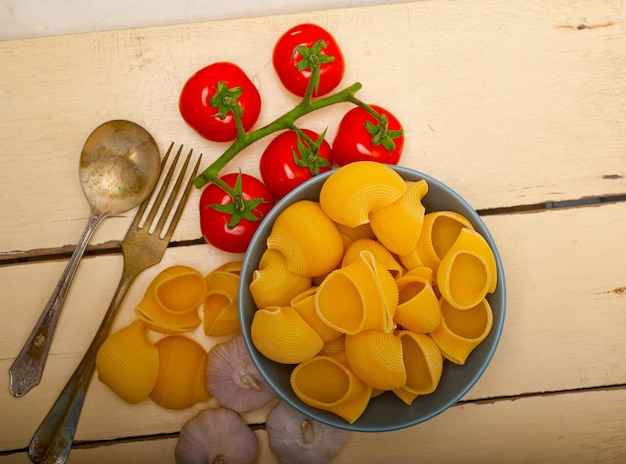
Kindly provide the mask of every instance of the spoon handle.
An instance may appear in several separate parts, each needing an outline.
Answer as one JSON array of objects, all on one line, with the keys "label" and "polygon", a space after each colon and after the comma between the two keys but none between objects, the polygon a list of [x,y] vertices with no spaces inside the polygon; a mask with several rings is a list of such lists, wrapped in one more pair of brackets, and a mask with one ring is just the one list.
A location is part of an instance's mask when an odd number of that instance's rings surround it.
[{"label": "spoon handle", "polygon": [[15,397],[21,397],[40,382],[50,348],[51,343],[59,316],[77,268],[92,235],[96,228],[107,215],[92,208],[89,220],[75,249],[49,300],[28,339],[9,370],[10,378],[10,392]]},{"label": "spoon handle", "polygon": [[138,274],[139,270],[129,270],[125,267],[119,285],[102,322],[87,351],[50,411],[33,436],[28,450],[31,460],[36,463],[48,463],[61,464],[66,462],[70,452],[88,386],[95,368],[95,361],[98,350],[106,338],[117,313],[119,307],[128,289]]}]

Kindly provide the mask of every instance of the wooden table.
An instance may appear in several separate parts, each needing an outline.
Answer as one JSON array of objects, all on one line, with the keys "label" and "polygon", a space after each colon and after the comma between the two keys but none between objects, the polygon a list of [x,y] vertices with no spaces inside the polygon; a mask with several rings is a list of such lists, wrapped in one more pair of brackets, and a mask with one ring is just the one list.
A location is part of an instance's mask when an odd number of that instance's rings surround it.
[{"label": "wooden table", "polygon": [[[226,147],[200,139],[180,118],[177,108],[178,92],[189,74],[214,61],[227,60],[239,63],[254,80],[265,100],[260,125],[292,107],[296,100],[280,87],[270,63],[273,43],[287,27],[309,20],[332,30],[347,57],[345,84],[362,81],[361,99],[392,109],[406,126],[406,146],[401,164],[428,173],[453,187],[481,212],[501,251],[508,285],[508,308],[502,340],[490,367],[463,401],[430,421],[407,429],[377,435],[353,433],[335,462],[495,462],[617,462],[626,455],[626,345],[624,341],[626,271],[626,1],[516,1],[431,1],[314,13],[0,42],[0,146],[2,151],[0,223],[0,463],[29,463],[25,447],[87,348],[120,278],[122,260],[118,247],[134,211],[107,220],[95,234],[66,302],[41,384],[19,400],[9,394],[7,372],[47,300],[87,220],[88,208],[77,179],[78,157],[84,141],[93,128],[108,119],[125,118],[140,123],[153,134],[163,152],[172,140],[204,153],[206,165]],[[210,403],[182,411],[167,411],[149,402],[128,406],[94,378],[89,389],[69,463],[117,462],[156,463],[174,462],[173,451],[181,425]],[[241,255],[228,255],[201,242],[195,190],[173,239],[179,246],[169,248],[161,264],[142,273],[126,296],[113,331],[128,324],[148,282],[166,266],[183,263],[204,272]],[[339,105],[304,119],[308,128],[328,129],[329,140],[347,106]],[[273,462],[263,425],[266,409],[245,415],[263,446],[258,462]],[[237,158],[228,168],[256,174],[263,141]],[[215,342],[194,334],[208,348]]]}]

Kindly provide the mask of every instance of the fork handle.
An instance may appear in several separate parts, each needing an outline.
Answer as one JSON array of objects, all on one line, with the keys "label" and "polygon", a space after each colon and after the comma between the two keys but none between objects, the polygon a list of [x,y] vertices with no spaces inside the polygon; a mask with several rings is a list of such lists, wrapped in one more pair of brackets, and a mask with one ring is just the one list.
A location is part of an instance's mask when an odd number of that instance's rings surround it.
[{"label": "fork handle", "polygon": [[95,361],[98,350],[106,338],[121,303],[128,289],[138,274],[138,272],[130,271],[125,267],[117,289],[101,324],[93,340],[80,363],[67,383],[52,408],[35,433],[30,443],[28,452],[32,461],[36,463],[49,463],[62,464],[66,462],[70,452],[84,400],[86,391],[95,369]]},{"label": "fork handle", "polygon": [[34,387],[39,384],[41,379],[59,316],[77,268],[92,235],[99,224],[107,215],[92,209],[89,220],[75,249],[69,261],[32,332],[9,370],[10,378],[10,392],[15,397],[20,397],[24,395]]}]

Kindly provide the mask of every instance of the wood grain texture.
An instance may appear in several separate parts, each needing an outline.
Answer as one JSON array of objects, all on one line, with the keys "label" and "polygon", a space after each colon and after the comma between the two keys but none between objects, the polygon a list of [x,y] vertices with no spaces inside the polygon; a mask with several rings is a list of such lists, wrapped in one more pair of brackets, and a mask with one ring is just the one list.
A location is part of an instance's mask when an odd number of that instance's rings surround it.
[{"label": "wood grain texture", "polygon": [[[521,464],[531,462],[540,462],[546,464],[560,464],[564,462],[601,464],[620,462],[626,453],[626,444],[623,439],[626,413],[626,389],[586,391],[555,395],[549,395],[479,404],[460,404],[428,422],[405,430],[378,434],[352,433],[332,464],[379,462],[407,463],[420,461],[435,464],[479,463],[490,464]],[[69,464],[83,464],[98,462],[124,462],[132,455],[134,464],[175,464],[173,457],[176,441],[176,437],[89,446],[75,449],[70,456]],[[261,450],[255,463],[278,463],[267,447],[268,439],[265,430],[256,430]],[[25,452],[0,457],[0,464],[24,464],[31,463]]]},{"label": "wood grain texture", "polygon": [[[398,5],[319,12],[305,16],[334,32],[348,60],[345,85],[358,80],[364,84],[360,97],[392,109],[406,126],[406,150],[401,163],[439,178],[463,194],[477,209],[625,193],[626,111],[626,2],[613,0],[586,2],[502,2],[490,1],[420,2]],[[178,92],[189,75],[213,61],[227,60],[239,63],[260,88],[264,105],[259,125],[270,121],[296,103],[280,86],[271,65],[271,48],[282,31],[306,18],[299,14],[4,42],[0,42],[0,99],[0,134],[5,166],[2,172],[0,215],[0,254],[16,253],[35,248],[51,248],[76,243],[89,212],[77,180],[77,162],[82,145],[90,131],[106,119],[129,118],[143,125],[154,135],[163,151],[173,140],[204,152],[206,165],[221,153],[223,145],[207,143],[185,125],[177,110]],[[331,140],[345,105],[309,116],[302,121],[315,130],[328,127]],[[93,244],[122,238],[130,213],[107,221],[94,237]],[[246,172],[258,173],[257,158],[265,140],[236,159],[228,170],[241,166]],[[199,238],[195,211],[190,207],[174,239]]]},{"label": "wood grain texture", "polygon": [[[620,385],[626,385],[626,372],[621,367],[626,355],[626,347],[621,341],[624,327],[618,322],[626,318],[625,294],[614,290],[626,286],[622,254],[615,251],[626,248],[626,202],[620,204],[488,217],[486,221],[495,239],[504,263],[508,295],[507,312],[502,340],[490,366],[465,399],[471,400],[488,399]],[[26,446],[31,435],[58,394],[89,343],[119,279],[121,256],[106,256],[85,260],[67,299],[41,385],[19,400],[9,396],[7,375],[0,379],[0,410],[14,419],[13,426],[0,435],[0,449],[13,449]],[[167,411],[148,402],[133,406],[127,405],[95,379],[90,388],[77,433],[78,440],[109,439],[174,432],[204,405],[182,412]],[[51,269],[61,270],[63,262],[30,264],[0,268],[0,280],[5,284],[0,299],[11,304],[3,308],[11,323],[0,326],[0,352],[8,354],[0,362],[0,370],[7,371],[47,298],[48,288],[41,287],[30,293],[24,293],[25,282],[48,280],[51,288],[56,275]],[[112,330],[118,330],[134,320],[133,308],[140,300],[146,287],[159,270],[174,264],[186,264],[206,273],[226,260],[210,247],[200,245],[170,248],[161,264],[142,273],[129,291]],[[220,340],[205,338],[198,329],[193,335],[207,349]],[[265,412],[261,411],[248,418],[252,423],[263,422]]]}]

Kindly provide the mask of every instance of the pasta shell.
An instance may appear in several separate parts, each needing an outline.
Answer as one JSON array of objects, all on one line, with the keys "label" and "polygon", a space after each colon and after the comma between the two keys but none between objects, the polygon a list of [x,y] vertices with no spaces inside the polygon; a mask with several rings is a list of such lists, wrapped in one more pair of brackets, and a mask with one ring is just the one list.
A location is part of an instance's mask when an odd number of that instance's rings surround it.
[{"label": "pasta shell", "polygon": [[226,272],[239,275],[240,274],[243,262],[239,260],[235,261],[233,261],[227,262],[219,266],[218,268],[214,269],[214,271]]},{"label": "pasta shell", "polygon": [[193,340],[187,337],[179,335],[174,335],[162,338],[156,345],[159,356],[159,372],[157,380],[150,397],[155,403],[167,409],[178,410],[187,408],[197,403],[210,400],[206,387],[205,374],[208,356],[203,347]]},{"label": "pasta shell", "polygon": [[341,417],[351,424],[359,418],[365,410],[371,396],[372,388],[364,383],[352,372],[348,366],[331,357],[325,356],[317,356],[296,366],[292,372],[290,380],[294,392],[299,399],[307,405],[333,413]]},{"label": "pasta shell", "polygon": [[319,355],[330,356],[335,356],[339,354],[345,353],[345,339],[346,335],[342,334],[341,336],[335,339],[325,343],[323,348],[319,353]]},{"label": "pasta shell", "polygon": [[346,334],[355,334],[361,331],[374,329],[389,332],[394,329],[393,317],[398,303],[398,289],[392,276],[381,264],[377,262],[370,251],[363,250],[355,261],[330,273],[318,288],[315,301],[317,313],[324,322],[334,329]]},{"label": "pasta shell", "polygon": [[264,308],[270,306],[287,306],[293,297],[311,287],[311,277],[300,275],[293,272],[288,269],[283,254],[277,250],[269,248],[265,251],[261,257],[258,270],[254,271],[249,287],[253,300],[258,308]]},{"label": "pasta shell", "polygon": [[323,348],[324,343],[320,337],[305,321],[294,308],[287,306],[281,307],[272,306],[256,311],[251,324],[250,333],[253,344],[265,357],[277,362],[287,364],[296,364],[312,358]]},{"label": "pasta shell", "polygon": [[432,287],[433,281],[433,273],[432,269],[425,266],[420,266],[407,271],[404,275],[407,276],[412,276],[419,277],[427,281]]},{"label": "pasta shell", "polygon": [[410,184],[403,195],[394,202],[388,205],[372,210],[369,215],[369,223],[378,240],[391,252],[400,255],[405,255],[411,252],[415,247],[419,238],[424,220],[425,209],[422,203],[422,199],[428,191],[428,185],[424,179]]},{"label": "pasta shell", "polygon": [[145,326],[140,321],[136,320],[134,322],[107,338],[98,351],[96,358],[96,367],[100,381],[106,385],[123,400],[129,403],[138,403],[149,398],[150,393],[156,383],[159,369],[159,360],[158,349],[148,340]]},{"label": "pasta shell", "polygon": [[376,237],[368,223],[363,224],[355,227],[351,227],[338,223],[334,223],[340,233],[344,238],[344,242],[348,245],[357,240],[364,239],[370,239],[374,240]]},{"label": "pasta shell", "polygon": [[196,270],[187,266],[176,265],[163,270],[151,281],[141,301],[135,309],[136,316],[145,323],[152,330],[167,334],[180,333],[192,330],[200,324],[201,320],[197,311],[206,294],[206,283],[204,277]]},{"label": "pasta shell", "polygon": [[322,210],[319,203],[307,200],[302,200],[288,206],[277,218],[267,240],[268,248],[280,251],[284,257],[287,269],[296,274],[304,276],[313,277],[325,274],[336,268],[341,261],[344,249],[342,237],[334,224]]},{"label": "pasta shell", "polygon": [[437,269],[442,258],[453,244],[463,228],[474,229],[469,220],[459,213],[452,211],[436,211],[425,215],[421,233],[415,248],[417,254],[423,266],[431,268],[436,278]]},{"label": "pasta shell", "polygon": [[402,343],[399,337],[392,333],[387,333],[380,331],[370,330],[346,336],[345,345],[346,356],[351,369],[362,381],[376,389],[385,390],[392,390],[403,387],[406,383],[406,375],[403,358]]},{"label": "pasta shell", "polygon": [[344,267],[358,259],[361,251],[366,250],[371,252],[375,259],[379,262],[391,273],[394,278],[397,278],[403,274],[403,268],[394,257],[389,250],[380,243],[371,239],[360,239],[355,241],[346,249],[341,266]]},{"label": "pasta shell", "polygon": [[436,343],[428,335],[422,334],[417,334],[407,330],[398,332],[398,336],[402,343],[403,357],[407,380],[405,385],[393,392],[409,405],[419,395],[425,395],[433,392],[437,387],[441,378],[443,367],[443,358],[440,350]]},{"label": "pasta shell", "polygon": [[473,308],[460,310],[452,306],[444,299],[440,300],[442,312],[442,324],[429,335],[439,347],[445,358],[456,364],[463,365],[471,353],[489,334],[493,325],[493,314],[489,302],[485,299]]},{"label": "pasta shell", "polygon": [[222,336],[237,333],[240,329],[238,313],[238,290],[239,276],[238,274],[225,271],[216,270],[209,273],[205,278],[207,285],[207,291],[203,306],[204,315],[203,322],[203,327],[205,335],[210,336]]},{"label": "pasta shell", "polygon": [[319,336],[326,343],[340,337],[343,334],[324,323],[316,312],[315,301],[315,295],[318,287],[311,287],[293,298],[290,304],[305,321]]},{"label": "pasta shell", "polygon": [[438,327],[441,322],[441,311],[438,299],[429,281],[414,275],[408,275],[400,278],[396,281],[399,291],[399,302],[394,319],[397,324],[407,329],[417,333],[428,333]]},{"label": "pasta shell", "polygon": [[415,248],[407,254],[402,255],[398,255],[398,259],[403,266],[407,269],[410,270],[424,266],[416,248]]},{"label": "pasta shell", "polygon": [[476,231],[468,229],[462,229],[454,243],[442,260],[437,272],[437,280],[439,289],[443,297],[453,306],[459,309],[466,309],[476,306],[488,293],[492,293],[496,289],[497,279],[496,263],[494,254],[486,240]]},{"label": "pasta shell", "polygon": [[369,222],[369,213],[376,209],[390,204],[398,199],[403,194],[407,187],[406,183],[400,175],[389,167],[383,164],[371,161],[359,161],[343,166],[328,177],[321,189],[319,201],[324,212],[335,222],[351,227],[355,227]]}]

